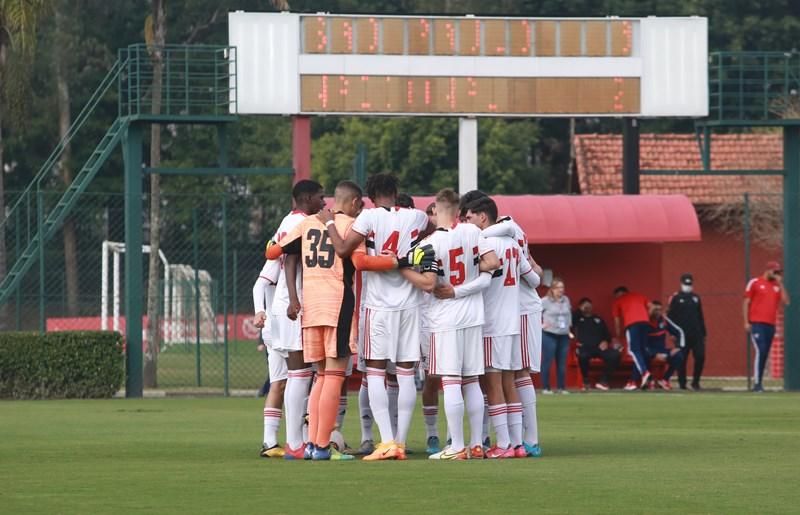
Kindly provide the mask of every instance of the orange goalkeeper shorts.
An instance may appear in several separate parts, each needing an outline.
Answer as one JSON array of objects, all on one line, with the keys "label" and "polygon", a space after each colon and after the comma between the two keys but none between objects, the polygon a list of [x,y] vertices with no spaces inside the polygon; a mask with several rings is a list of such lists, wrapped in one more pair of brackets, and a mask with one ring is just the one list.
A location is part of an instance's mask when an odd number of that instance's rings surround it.
[{"label": "orange goalkeeper shorts", "polygon": [[302,334],[304,361],[307,363],[312,363],[324,360],[326,358],[344,358],[349,356],[355,352],[356,348],[354,339],[350,331],[339,331],[339,327],[327,326],[315,326],[302,328]]}]

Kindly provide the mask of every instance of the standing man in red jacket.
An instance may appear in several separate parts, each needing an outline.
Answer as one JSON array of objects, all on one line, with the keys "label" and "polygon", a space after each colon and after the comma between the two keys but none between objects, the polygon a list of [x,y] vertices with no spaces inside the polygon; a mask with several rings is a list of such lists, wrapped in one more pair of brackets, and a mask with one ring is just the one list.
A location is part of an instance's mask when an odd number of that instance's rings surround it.
[{"label": "standing man in red jacket", "polygon": [[628,291],[627,287],[621,286],[614,290],[615,301],[612,308],[612,313],[614,317],[616,341],[619,341],[624,327],[627,344],[627,350],[634,362],[634,366],[631,378],[623,389],[630,390],[643,389],[647,388],[651,379],[646,351],[647,339],[650,332],[650,303],[649,298],[641,294]]},{"label": "standing man in red jacket", "polygon": [[782,266],[776,261],[767,262],[766,271],[759,277],[751,279],[746,286],[743,303],[744,323],[745,330],[750,333],[751,341],[755,349],[754,372],[755,382],[753,392],[763,392],[762,378],[775,332],[777,313],[781,306],[790,304],[790,299],[782,282]]}]

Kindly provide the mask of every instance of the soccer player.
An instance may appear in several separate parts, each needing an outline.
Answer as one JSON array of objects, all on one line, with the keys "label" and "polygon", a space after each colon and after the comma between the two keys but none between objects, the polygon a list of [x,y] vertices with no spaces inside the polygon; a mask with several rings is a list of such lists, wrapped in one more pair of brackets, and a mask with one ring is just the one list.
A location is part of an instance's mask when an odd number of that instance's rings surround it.
[{"label": "soccer player", "polygon": [[[432,246],[437,260],[435,268],[418,272],[405,268],[401,273],[418,287],[426,291],[434,290],[435,295],[430,304],[429,317],[431,326],[429,372],[442,378],[445,412],[451,439],[450,446],[428,458],[439,460],[465,460],[471,453],[480,458],[484,456],[482,445],[483,397],[477,378],[484,373],[482,337],[482,326],[484,322],[484,309],[481,291],[490,285],[492,272],[500,266],[498,257],[475,225],[458,223],[458,195],[451,189],[443,189],[436,195],[437,230],[423,241]],[[471,431],[469,452],[465,445],[463,423],[465,404]]]},{"label": "soccer player", "polygon": [[[485,320],[483,328],[485,379],[489,404],[489,414],[497,436],[497,443],[485,453],[487,458],[527,457],[527,452],[522,444],[522,408],[515,385],[515,373],[523,368],[522,348],[520,344],[519,291],[520,277],[531,273],[532,269],[528,260],[521,260],[518,243],[508,236],[486,238],[500,260],[501,267],[493,274],[490,286],[483,291]],[[466,220],[483,230],[497,223],[497,206],[490,197],[481,197],[467,205]]]},{"label": "soccer player", "polygon": [[778,310],[782,305],[787,305],[791,302],[789,296],[782,282],[782,268],[779,262],[769,261],[763,275],[749,281],[744,294],[743,309],[745,321],[744,326],[745,330],[750,333],[751,340],[755,350],[754,371],[755,384],[753,388],[753,392],[763,392],[763,386],[762,382],[764,370],[774,336]]},{"label": "soccer player", "polygon": [[[425,373],[422,391],[423,413],[427,436],[426,453],[430,455],[441,451],[441,447],[438,426],[439,404],[439,392],[441,385],[441,379],[427,372],[429,368],[430,344],[430,337],[432,329],[429,316],[431,293],[423,292],[419,307],[420,327],[421,331],[420,338],[421,357],[419,366]],[[425,210],[431,225],[436,226],[435,203],[431,203]]]},{"label": "soccer player", "polygon": [[[362,208],[362,194],[360,188],[350,181],[343,181],[336,187],[333,219],[324,220],[320,217],[307,217],[268,251],[268,257],[274,258],[282,252],[291,256],[286,271],[290,302],[287,312],[288,318],[297,319],[302,305],[303,358],[305,362],[317,364],[317,378],[309,397],[309,443],[305,454],[315,460],[353,460],[353,456],[340,453],[331,445],[330,436],[336,425],[336,417],[348,358],[356,349],[356,302],[353,284],[355,271],[360,269],[385,270],[398,267],[395,256],[366,257],[363,245],[350,255],[343,256],[337,253],[330,241],[329,232],[334,226],[346,236],[353,223],[353,218]],[[302,264],[302,285],[305,293],[301,304],[295,284],[296,269],[290,263],[297,259]]]},{"label": "soccer player", "polygon": [[628,346],[627,351],[633,359],[635,365],[630,379],[625,386],[625,390],[634,390],[647,387],[651,380],[646,354],[647,336],[650,331],[650,303],[648,298],[642,294],[629,292],[626,286],[620,286],[614,290],[615,301],[612,307],[612,313],[614,317],[616,341],[619,341],[624,326]]},{"label": "soccer player", "polygon": [[[523,425],[524,431],[523,444],[530,457],[542,457],[542,452],[539,442],[536,402],[536,394],[530,373],[539,373],[541,365],[542,333],[542,301],[536,289],[539,285],[544,271],[530,254],[527,236],[519,225],[509,216],[501,216],[496,225],[491,225],[482,231],[483,237],[498,236],[512,236],[519,245],[521,254],[525,260],[529,261],[534,273],[525,275],[524,280],[520,287],[520,342],[523,361],[523,369],[516,372],[515,386],[523,408]],[[461,213],[462,219],[466,214],[466,206],[474,200],[487,196],[483,191],[472,190],[461,197]],[[488,423],[488,399],[486,419]],[[484,430],[488,435],[488,426]]]},{"label": "soccer player", "polygon": [[284,456],[284,448],[278,445],[277,433],[282,415],[283,399],[288,372],[285,356],[273,349],[270,321],[266,314],[270,310],[275,288],[280,272],[280,262],[267,260],[264,265],[253,287],[254,314],[253,325],[261,330],[261,338],[267,352],[269,372],[270,389],[266,397],[263,414],[264,420],[263,444],[259,455],[264,458],[280,458]]},{"label": "soccer player", "polygon": [[[667,362],[668,367],[663,377],[656,382],[657,386],[665,390],[672,390],[670,380],[675,370],[679,369],[684,359],[685,339],[683,330],[663,313],[663,304],[657,300],[652,300],[650,310],[650,321],[651,329],[647,337],[646,354],[649,360],[658,358]],[[667,334],[672,335],[677,341],[677,345],[669,349],[666,344]]]},{"label": "soccer player", "polygon": [[[307,397],[313,372],[311,367],[303,361],[301,337],[301,326],[299,320],[290,320],[286,315],[290,299],[285,273],[280,273],[273,300],[271,314],[271,328],[273,332],[273,349],[285,356],[287,361],[288,375],[284,395],[286,435],[285,459],[302,459],[304,450],[303,442],[304,404]],[[293,187],[292,194],[296,208],[284,217],[272,240],[278,242],[309,216],[318,213],[324,205],[324,195],[322,187],[319,183],[308,180],[301,180]],[[281,270],[286,271],[285,255],[280,258]],[[301,296],[299,274],[295,274],[297,279],[298,296]]]},{"label": "soccer player", "polygon": [[[364,352],[370,408],[381,435],[381,442],[372,454],[363,458],[368,461],[387,459],[406,459],[405,445],[409,427],[416,403],[415,366],[420,357],[418,307],[420,294],[397,270],[370,273],[365,274],[365,309]],[[343,237],[333,226],[330,230],[331,239],[337,251],[346,254],[365,242],[368,255],[377,256],[386,252],[404,257],[427,231],[429,222],[427,215],[419,210],[396,207],[397,181],[391,174],[382,173],[369,177],[366,187],[367,194],[376,207],[364,210],[356,219],[349,234]],[[389,409],[389,397],[385,383],[387,362],[396,363],[398,389],[396,435]]]}]

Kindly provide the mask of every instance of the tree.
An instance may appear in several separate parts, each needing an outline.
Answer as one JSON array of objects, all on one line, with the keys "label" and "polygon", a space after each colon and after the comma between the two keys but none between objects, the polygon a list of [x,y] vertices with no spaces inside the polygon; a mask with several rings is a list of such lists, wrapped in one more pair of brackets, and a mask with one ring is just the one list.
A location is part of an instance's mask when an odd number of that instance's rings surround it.
[{"label": "tree", "polygon": [[[10,51],[27,58],[32,58],[36,44],[36,31],[40,15],[46,6],[45,0],[0,0],[0,82],[3,86],[3,99],[0,109],[0,221],[5,220],[5,197],[4,182],[5,166],[3,152],[4,146],[2,128],[4,120],[3,114],[9,104],[9,96],[15,94],[25,94],[24,81],[21,87],[11,89],[8,85],[10,81],[6,81],[7,68]],[[5,240],[5,228],[0,237],[0,278],[4,278],[7,271],[7,260]],[[12,116],[11,123],[19,126],[23,123],[19,116],[14,120]],[[4,312],[0,314],[0,327],[4,326],[6,317]],[[25,75],[19,74],[9,74],[8,78],[28,76],[26,71]],[[18,80],[17,85],[21,86]]]},{"label": "tree", "polygon": [[[161,218],[160,213],[161,202],[160,185],[160,175],[153,172],[150,176],[150,245],[147,296],[148,340],[144,355],[144,386],[150,388],[157,387],[157,358],[160,339],[158,310],[159,304],[159,268],[160,264],[159,251]],[[153,69],[153,79],[151,91],[152,107],[151,112],[155,115],[161,114],[161,106],[164,45],[166,41],[166,25],[165,0],[152,0],[152,12],[145,23],[145,37],[148,47]],[[161,125],[154,122],[151,126],[150,159],[150,168],[158,168],[161,163]]]},{"label": "tree", "polygon": [[[54,59],[59,120],[59,139],[64,138],[72,123],[70,109],[69,68],[72,54],[70,50],[72,47],[69,29],[74,25],[68,21],[68,7],[64,1],[56,2],[55,11],[55,37],[53,38],[56,58]],[[67,304],[67,309],[70,316],[78,316],[79,282],[78,275],[76,233],[75,225],[72,217],[68,216],[65,220],[63,226],[64,263],[65,269]],[[67,143],[58,164],[59,177],[67,188],[72,181],[72,159],[71,144]]]}]

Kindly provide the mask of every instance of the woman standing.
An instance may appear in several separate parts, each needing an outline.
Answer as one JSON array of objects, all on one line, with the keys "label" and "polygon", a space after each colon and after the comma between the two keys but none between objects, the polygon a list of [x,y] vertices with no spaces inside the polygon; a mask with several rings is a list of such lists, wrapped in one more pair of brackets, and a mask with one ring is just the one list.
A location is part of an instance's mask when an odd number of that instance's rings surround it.
[{"label": "woman standing", "polygon": [[556,358],[557,380],[557,388],[560,393],[568,393],[565,388],[566,362],[569,348],[570,330],[572,319],[571,306],[568,298],[564,293],[566,284],[559,278],[553,278],[547,294],[542,300],[543,311],[542,365],[541,370],[544,392],[546,394],[552,393],[550,389],[550,371],[553,358]]}]

